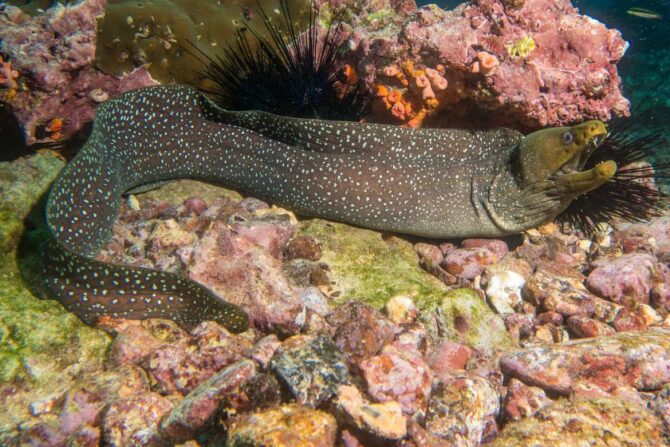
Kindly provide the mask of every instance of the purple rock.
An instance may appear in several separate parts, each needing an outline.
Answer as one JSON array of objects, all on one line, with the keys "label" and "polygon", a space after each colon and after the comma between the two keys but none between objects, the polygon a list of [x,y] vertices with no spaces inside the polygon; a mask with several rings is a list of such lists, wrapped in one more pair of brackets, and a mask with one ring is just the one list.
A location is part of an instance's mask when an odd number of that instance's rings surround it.
[{"label": "purple rock", "polygon": [[635,253],[611,259],[600,259],[594,263],[595,269],[589,274],[586,285],[592,292],[602,297],[619,304],[649,303],[652,288],[656,277],[660,274],[659,266],[655,257],[649,254]]},{"label": "purple rock", "polygon": [[218,372],[191,392],[165,416],[160,425],[160,434],[175,442],[182,442],[194,437],[212,418],[226,399],[235,395],[241,386],[256,374],[256,366],[251,360],[244,359]]}]

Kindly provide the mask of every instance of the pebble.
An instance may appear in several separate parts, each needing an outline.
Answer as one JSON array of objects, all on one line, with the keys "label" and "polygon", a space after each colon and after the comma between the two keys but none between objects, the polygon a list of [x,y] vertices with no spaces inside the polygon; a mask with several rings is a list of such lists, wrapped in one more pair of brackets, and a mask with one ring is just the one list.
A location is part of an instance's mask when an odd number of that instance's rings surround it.
[{"label": "pebble", "polygon": [[256,374],[255,364],[250,360],[244,359],[231,365],[220,371],[201,384],[189,394],[167,414],[160,424],[160,432],[164,437],[176,442],[181,442],[193,438],[213,417],[221,406],[225,404],[226,399],[239,393],[239,389]]},{"label": "pebble", "polygon": [[425,423],[426,430],[458,446],[475,447],[494,437],[497,432],[496,417],[500,408],[499,396],[495,389],[486,379],[466,374],[455,374],[448,378],[444,378],[435,386],[429,402]]},{"label": "pebble", "polygon": [[159,445],[158,424],[163,415],[173,408],[172,402],[159,394],[147,391],[124,399],[117,400],[110,405],[103,418],[102,425],[103,440],[108,445],[116,446],[135,445]]},{"label": "pebble", "polygon": [[414,322],[418,315],[418,309],[412,298],[402,295],[398,295],[391,298],[386,302],[385,307],[386,314],[390,319],[393,322],[397,324],[405,324]]},{"label": "pebble", "polygon": [[594,268],[587,278],[586,285],[595,294],[610,301],[620,304],[634,304],[641,303],[648,304],[656,277],[660,274],[658,263],[654,255],[641,253],[631,253],[615,258],[603,258],[593,263]]},{"label": "pebble", "polygon": [[611,335],[615,333],[615,329],[610,326],[595,319],[581,316],[572,316],[567,319],[567,324],[574,335],[578,338],[605,336]]},{"label": "pebble", "polygon": [[513,271],[505,271],[494,274],[489,280],[486,289],[486,293],[489,303],[498,314],[515,312],[515,310],[522,302],[521,292],[525,283],[524,277]]},{"label": "pebble", "polygon": [[640,447],[661,447],[661,425],[658,419],[648,410],[634,402],[609,398],[571,400],[561,399],[543,408],[532,416],[506,425],[495,440],[486,446],[491,447],[546,446],[559,447],[592,446],[597,447],[619,446]]},{"label": "pebble", "polygon": [[503,414],[506,419],[516,421],[531,416],[544,407],[552,403],[551,399],[549,399],[543,389],[536,387],[526,385],[522,382],[514,378],[509,381],[506,394],[503,400],[502,407]]},{"label": "pebble", "polygon": [[285,250],[285,257],[289,260],[302,259],[310,261],[317,261],[321,258],[323,249],[322,244],[319,240],[309,235],[299,235],[288,241]]},{"label": "pebble", "polygon": [[334,343],[327,337],[323,335],[312,336],[306,335],[297,335],[284,340],[275,353],[270,362],[270,368],[276,375],[288,388],[299,404],[311,407],[317,407],[323,404],[335,394],[339,385],[349,383],[349,375],[345,358]]},{"label": "pebble", "polygon": [[555,275],[545,270],[538,270],[526,283],[523,291],[526,298],[530,300],[532,304],[538,305],[546,311],[554,311],[559,313],[566,317],[574,315],[587,316],[593,315],[595,311],[595,298],[584,286],[581,281],[568,277],[564,277]]},{"label": "pebble", "polygon": [[430,369],[420,353],[414,350],[401,350],[393,346],[386,346],[380,354],[363,361],[359,365],[360,369],[365,380],[368,394],[374,399],[379,402],[398,401],[404,413],[410,415],[424,412],[430,395],[432,374]]},{"label": "pebble", "polygon": [[270,334],[259,340],[253,347],[250,353],[250,357],[263,369],[267,369],[271,359],[281,343],[275,334]]},{"label": "pebble", "polygon": [[405,416],[399,403],[395,401],[389,401],[381,403],[370,403],[363,398],[360,392],[355,386],[347,385],[343,385],[338,388],[336,404],[337,408],[346,416],[347,420],[354,424],[358,429],[364,432],[386,440],[397,440],[405,437],[407,430],[407,421]]},{"label": "pebble", "polygon": [[446,254],[441,265],[444,270],[462,280],[474,280],[477,276],[481,275],[488,266],[493,265],[500,261],[508,252],[507,246],[503,241],[495,240],[470,239],[463,241],[462,247],[451,251]]},{"label": "pebble", "polygon": [[337,426],[335,418],[328,413],[293,404],[289,404],[255,413],[245,414],[232,418],[228,430],[228,447],[334,447],[336,438]]},{"label": "pebble", "polygon": [[379,311],[368,305],[357,301],[351,301],[337,308],[325,319],[336,328],[334,339],[337,346],[351,362],[355,363],[363,359],[377,354],[383,346],[392,341],[397,331],[396,325]]}]

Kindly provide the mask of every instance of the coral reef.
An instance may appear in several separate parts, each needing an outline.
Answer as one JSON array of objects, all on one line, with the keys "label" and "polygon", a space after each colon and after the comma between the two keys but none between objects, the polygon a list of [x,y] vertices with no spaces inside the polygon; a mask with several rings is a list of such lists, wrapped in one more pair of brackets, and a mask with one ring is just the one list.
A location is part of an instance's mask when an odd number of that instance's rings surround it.
[{"label": "coral reef", "polygon": [[[342,20],[346,25],[350,62],[377,97],[372,120],[417,126],[425,121],[431,126],[505,126],[525,130],[595,118],[605,120],[628,113],[629,103],[621,94],[616,64],[624,54],[628,46],[619,32],[577,12],[568,1],[532,0],[511,3],[500,0],[476,0],[446,11],[432,4],[414,10],[409,2],[320,2],[322,22]],[[429,79],[432,92],[425,87],[424,73]],[[438,74],[439,78],[430,79],[430,73]],[[435,88],[445,85],[443,92]]]},{"label": "coral reef", "polygon": [[[23,128],[27,144],[69,138],[93,119],[96,106],[100,101],[130,89],[156,84],[144,67],[114,76],[102,74],[93,68],[96,44],[96,21],[104,12],[105,0],[85,0],[69,6],[56,5],[45,12],[32,17],[16,7],[5,5],[0,12],[0,50],[8,59],[3,65],[4,82],[0,83],[0,93],[4,93],[4,100],[11,104],[17,117]],[[57,131],[53,129],[55,119],[61,125]]]}]

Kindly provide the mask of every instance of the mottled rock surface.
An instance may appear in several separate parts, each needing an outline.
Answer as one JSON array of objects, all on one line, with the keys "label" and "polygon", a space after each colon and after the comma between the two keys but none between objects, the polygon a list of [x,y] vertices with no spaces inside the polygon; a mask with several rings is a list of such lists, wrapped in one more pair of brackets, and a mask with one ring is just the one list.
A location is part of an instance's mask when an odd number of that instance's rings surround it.
[{"label": "mottled rock surface", "polygon": [[640,390],[654,390],[670,382],[670,330],[657,328],[642,333],[630,332],[619,333],[612,336],[573,341],[561,345],[541,347],[534,347],[506,353],[502,356],[500,363],[503,372],[519,379],[525,383],[539,387],[549,391],[565,394],[573,393],[578,384],[585,383],[608,391],[620,386],[630,386]]},{"label": "mottled rock surface", "polygon": [[291,392],[299,404],[311,407],[317,407],[324,403],[337,392],[338,385],[349,382],[349,377],[345,358],[334,343],[328,338],[324,336],[309,336],[297,335],[286,340],[280,345],[270,362],[270,367]]},{"label": "mottled rock surface", "polygon": [[497,439],[488,445],[492,447],[543,446],[572,447],[586,444],[596,447],[617,446],[644,447],[661,446],[660,434],[661,428],[660,421],[647,409],[629,401],[605,398],[599,399],[570,401],[561,400],[541,410],[531,417],[505,427],[500,433]]},{"label": "mottled rock surface", "polygon": [[334,417],[327,413],[292,404],[261,412],[249,414],[234,418],[230,425],[228,433],[228,446],[233,447],[334,447],[336,432],[336,422]]}]

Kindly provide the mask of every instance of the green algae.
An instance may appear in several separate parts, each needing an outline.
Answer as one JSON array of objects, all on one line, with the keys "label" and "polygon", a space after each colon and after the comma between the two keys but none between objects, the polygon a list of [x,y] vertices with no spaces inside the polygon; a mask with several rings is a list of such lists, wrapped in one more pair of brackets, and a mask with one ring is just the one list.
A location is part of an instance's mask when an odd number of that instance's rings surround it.
[{"label": "green algae", "polygon": [[383,238],[381,233],[344,224],[325,221],[320,219],[312,219],[301,222],[300,234],[310,235],[323,242],[323,255],[321,260],[329,265],[335,289],[339,294],[336,299],[338,305],[356,298],[377,308],[382,308],[389,299],[397,294],[411,296],[419,305],[423,301],[434,301],[443,296],[447,290],[445,285],[419,267],[417,258],[411,243],[397,237]]},{"label": "green algae", "polygon": [[50,154],[39,154],[9,163],[0,163],[0,292],[0,386],[14,384],[19,390],[2,400],[0,407],[0,444],[18,424],[30,417],[28,405],[36,399],[63,392],[79,375],[101,370],[110,339],[107,335],[84,324],[55,301],[39,299],[33,292],[41,279],[35,273],[40,271],[38,248],[46,235],[44,229],[25,230],[24,221],[28,215],[41,215],[40,200],[65,163]]},{"label": "green algae", "polygon": [[436,338],[456,341],[490,354],[498,350],[504,351],[513,347],[513,342],[505,328],[504,323],[488,306],[485,301],[473,289],[458,289],[449,291],[445,285],[421,268],[411,243],[398,237],[383,238],[382,233],[318,219],[302,221],[299,234],[311,235],[323,243],[323,255],[321,260],[329,265],[337,304],[356,299],[381,309],[389,299],[397,295],[411,296],[420,310],[422,321]]},{"label": "green algae", "polygon": [[491,310],[484,299],[473,289],[462,288],[449,291],[447,294],[436,300],[425,300],[421,307],[421,319],[431,333],[448,340],[458,342],[479,350],[489,356],[493,355],[497,352],[504,352],[514,347],[514,343],[506,329],[502,318]]}]

